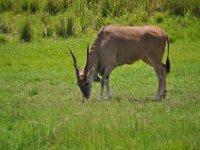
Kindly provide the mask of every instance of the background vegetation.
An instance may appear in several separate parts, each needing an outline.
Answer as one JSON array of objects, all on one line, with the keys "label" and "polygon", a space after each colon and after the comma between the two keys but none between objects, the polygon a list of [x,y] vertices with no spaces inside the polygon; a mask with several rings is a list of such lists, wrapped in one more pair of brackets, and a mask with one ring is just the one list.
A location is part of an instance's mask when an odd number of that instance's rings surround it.
[{"label": "background vegetation", "polygon": [[[200,149],[200,139],[200,90],[199,86],[200,80],[200,0],[159,0],[155,1],[147,0],[44,0],[0,0],[0,149],[107,149]],[[157,83],[153,69],[140,62],[131,65],[118,68],[112,73],[111,82],[113,97],[111,101],[106,100],[99,102],[95,99],[100,89],[99,84],[95,83],[93,88],[91,100],[82,104],[81,94],[77,86],[71,57],[66,46],[72,47],[80,66],[84,66],[85,60],[86,45],[92,43],[99,29],[104,25],[108,24],[129,25],[158,25],[168,32],[170,39],[170,56],[172,67],[171,72],[167,78],[167,87],[168,91],[166,99],[159,102],[152,101],[156,93]]]}]

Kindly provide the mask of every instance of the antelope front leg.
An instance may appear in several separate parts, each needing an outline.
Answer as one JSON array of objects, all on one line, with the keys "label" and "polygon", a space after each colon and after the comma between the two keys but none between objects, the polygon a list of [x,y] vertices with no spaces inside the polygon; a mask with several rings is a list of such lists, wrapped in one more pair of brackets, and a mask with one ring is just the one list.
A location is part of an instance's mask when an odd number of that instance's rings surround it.
[{"label": "antelope front leg", "polygon": [[100,94],[97,98],[98,100],[102,100],[103,98],[104,88],[105,82],[103,78],[101,80],[101,87]]},{"label": "antelope front leg", "polygon": [[112,97],[112,95],[110,91],[109,79],[110,78],[106,79],[106,83],[107,91],[107,99],[111,99]]},{"label": "antelope front leg", "polygon": [[113,66],[110,66],[105,68],[103,76],[101,80],[101,88],[100,95],[98,99],[101,100],[99,99],[103,99],[104,87],[105,83],[106,84],[107,90],[107,98],[110,99],[111,99],[112,96],[110,92],[109,78],[110,74],[114,68]]}]

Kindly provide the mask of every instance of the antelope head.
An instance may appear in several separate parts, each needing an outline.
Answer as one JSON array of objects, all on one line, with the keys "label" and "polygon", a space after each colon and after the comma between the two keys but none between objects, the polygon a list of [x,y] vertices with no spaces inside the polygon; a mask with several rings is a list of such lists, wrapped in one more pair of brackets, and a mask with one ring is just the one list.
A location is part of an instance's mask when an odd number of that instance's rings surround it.
[{"label": "antelope head", "polygon": [[93,76],[94,68],[93,68],[89,70],[88,66],[89,64],[89,46],[88,44],[87,51],[87,58],[86,63],[83,71],[78,65],[77,67],[77,63],[76,58],[72,51],[68,46],[68,48],[70,52],[74,62],[74,68],[76,72],[77,81],[77,85],[78,85],[82,93],[83,97],[84,98],[88,99],[90,96],[92,86]]}]

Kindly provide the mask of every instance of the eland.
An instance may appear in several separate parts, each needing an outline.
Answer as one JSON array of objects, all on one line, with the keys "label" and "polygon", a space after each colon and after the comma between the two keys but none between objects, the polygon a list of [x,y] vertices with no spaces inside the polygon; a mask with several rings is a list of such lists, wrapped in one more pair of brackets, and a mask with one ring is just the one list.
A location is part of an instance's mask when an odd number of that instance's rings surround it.
[{"label": "eland", "polygon": [[[125,64],[131,64],[138,60],[142,60],[147,64],[153,67],[158,79],[158,88],[156,97],[157,101],[166,96],[166,74],[170,71],[169,48],[169,41],[167,33],[162,29],[156,26],[134,26],[136,27],[128,26],[121,26],[109,25],[102,28],[99,32],[91,48],[87,47],[87,58],[84,70],[81,69],[77,64],[76,58],[71,49],[68,47],[74,62],[74,66],[76,73],[77,83],[81,91],[84,98],[88,99],[91,95],[92,81],[98,81],[101,83],[101,87],[99,99],[103,99],[104,87],[106,84],[107,92],[107,98],[111,99],[112,96],[110,90],[109,78],[112,72],[116,67],[121,66]],[[165,51],[166,42],[168,46],[166,64],[162,63],[162,59]],[[101,80],[99,77],[100,74]]]}]

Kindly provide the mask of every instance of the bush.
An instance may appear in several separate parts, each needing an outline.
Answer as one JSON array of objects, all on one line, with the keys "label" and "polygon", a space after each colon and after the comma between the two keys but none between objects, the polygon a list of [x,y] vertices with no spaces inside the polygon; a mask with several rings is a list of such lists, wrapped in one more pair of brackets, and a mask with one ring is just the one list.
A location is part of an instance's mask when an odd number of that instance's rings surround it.
[{"label": "bush", "polygon": [[27,1],[25,0],[23,1],[22,2],[21,7],[23,11],[28,11],[29,7],[29,5]]},{"label": "bush", "polygon": [[54,32],[53,28],[50,28],[49,25],[49,20],[50,22],[48,15],[43,15],[41,16],[42,28],[42,36],[45,37],[51,37],[52,36]]},{"label": "bush", "polygon": [[69,6],[68,5],[68,1],[67,0],[63,0],[63,6],[64,10],[67,10]]},{"label": "bush", "polygon": [[2,44],[7,42],[7,39],[3,36],[0,34],[0,43],[2,43]]},{"label": "bush", "polygon": [[67,23],[67,35],[70,36],[74,34],[74,28],[73,25],[74,27],[73,23],[73,19],[72,18],[68,18]]},{"label": "bush", "polygon": [[80,18],[81,32],[86,32],[87,30],[87,28],[90,24],[90,22],[87,16],[87,14],[86,16],[84,11],[83,14],[82,12]]},{"label": "bush", "polygon": [[13,2],[10,0],[1,0],[0,3],[0,12],[7,11],[7,10],[11,10],[13,7]]},{"label": "bush", "polygon": [[59,8],[57,4],[54,0],[48,0],[45,7],[46,12],[48,12],[51,16],[52,14],[52,16],[57,14],[59,10]]},{"label": "bush", "polygon": [[60,19],[60,24],[56,26],[56,34],[60,37],[66,37],[67,35],[66,34],[66,30],[67,26],[66,28],[66,23],[64,19],[62,19],[61,21]]},{"label": "bush", "polygon": [[56,32],[58,36],[66,38],[73,35],[74,33],[74,29],[73,20],[71,17],[67,19],[67,23],[63,18],[60,22],[60,25],[56,26]]},{"label": "bush", "polygon": [[111,5],[109,1],[110,0],[105,0],[102,2],[101,9],[101,16],[103,17],[107,17],[111,14],[113,10]]},{"label": "bush", "polygon": [[3,23],[1,23],[0,26],[0,32],[5,33],[9,33],[10,31],[10,29],[8,25]]},{"label": "bush", "polygon": [[39,10],[39,6],[37,1],[32,1],[30,4],[30,10],[32,14],[35,13],[37,13],[35,12]]},{"label": "bush", "polygon": [[28,96],[33,96],[38,95],[38,89],[34,87],[34,88],[31,89],[28,94],[30,95]]},{"label": "bush", "polygon": [[32,39],[33,34],[32,31],[31,25],[30,21],[26,20],[26,22],[22,24],[19,35],[19,38],[21,42],[30,42]]},{"label": "bush", "polygon": [[43,29],[42,36],[45,37],[52,37],[54,32],[54,30],[53,29],[48,27],[44,27]]},{"label": "bush", "polygon": [[155,19],[157,23],[162,23],[164,21],[164,17],[161,13],[157,13],[155,16]]},{"label": "bush", "polygon": [[102,27],[104,24],[104,19],[102,17],[98,17],[95,24],[95,29],[98,31],[101,27],[102,29]]},{"label": "bush", "polygon": [[176,15],[180,16],[184,16],[188,11],[192,12],[195,16],[200,16],[200,1],[196,0],[192,1],[186,0],[175,0],[177,1],[171,0],[167,0],[169,1],[165,1],[165,5],[164,6],[166,11],[170,10],[170,13]]},{"label": "bush", "polygon": [[121,0],[117,0],[114,5],[115,6],[113,14],[116,18],[117,17],[124,15],[124,4],[126,4],[126,1]]}]

